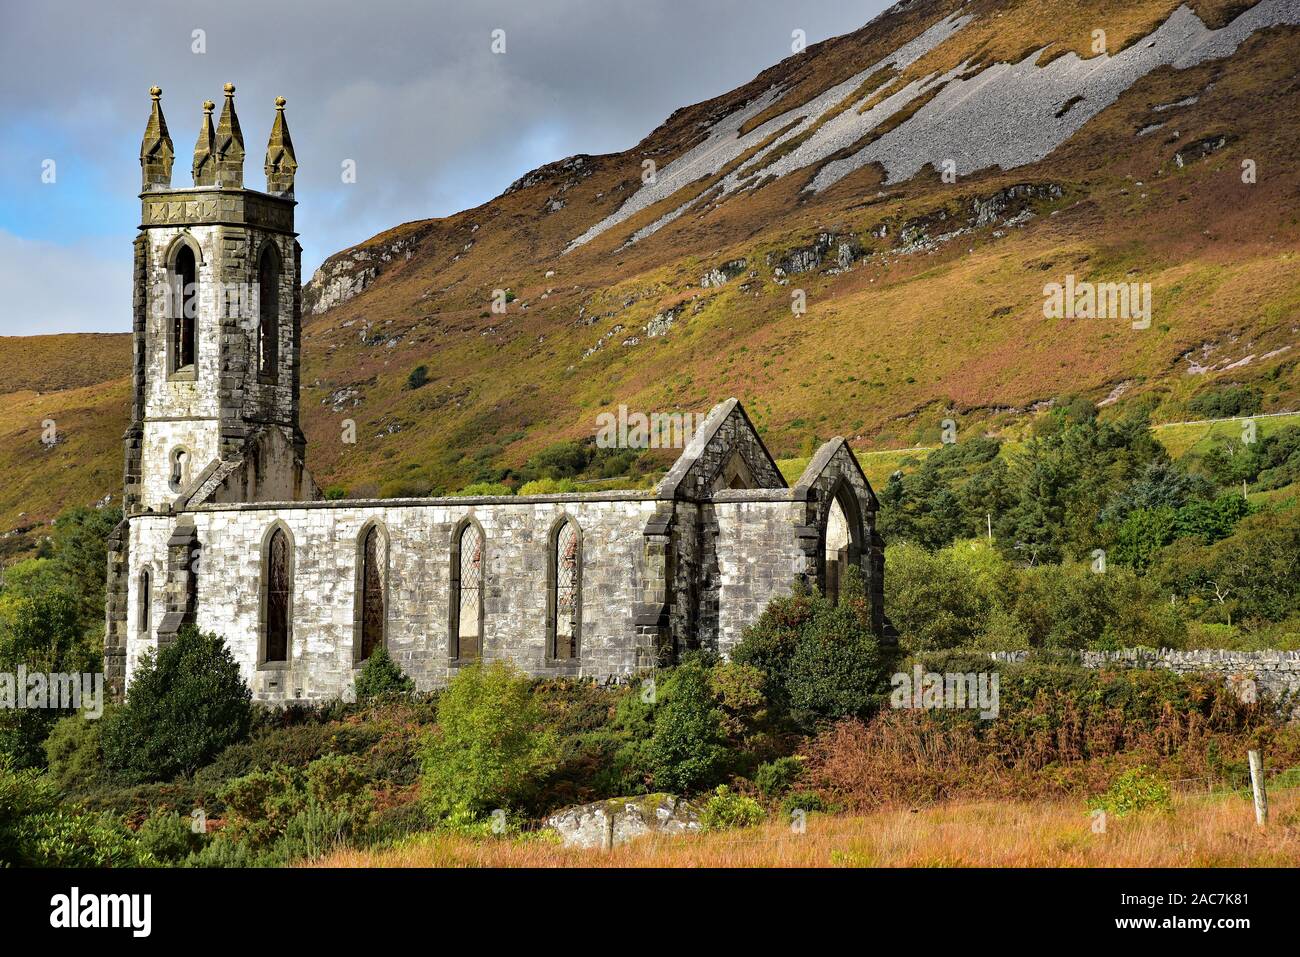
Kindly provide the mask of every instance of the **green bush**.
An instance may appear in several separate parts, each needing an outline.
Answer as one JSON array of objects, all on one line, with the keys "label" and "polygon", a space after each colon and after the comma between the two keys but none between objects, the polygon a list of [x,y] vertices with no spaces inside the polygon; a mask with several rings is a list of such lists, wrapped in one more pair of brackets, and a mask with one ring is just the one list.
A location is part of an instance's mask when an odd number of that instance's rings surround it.
[{"label": "green bush", "polygon": [[0,761],[0,861],[9,866],[30,867],[128,867],[150,862],[133,837],[117,819],[107,813],[81,813],[60,806],[57,790],[52,782],[33,769],[16,769],[7,761]]},{"label": "green bush", "polygon": [[1118,817],[1122,817],[1131,813],[1148,810],[1169,811],[1172,806],[1171,795],[1168,786],[1143,765],[1130,769],[1117,776],[1105,793],[1093,801],[1092,805]]},{"label": "green bush", "polygon": [[645,749],[645,759],[655,790],[682,793],[710,784],[720,772],[727,754],[722,727],[722,716],[711,688],[708,664],[700,657],[691,657],[669,672],[657,689],[652,731]]},{"label": "green bush", "polygon": [[249,846],[219,834],[211,840],[199,851],[190,855],[185,861],[185,866],[200,868],[248,868],[269,863],[264,856],[258,854]]},{"label": "green bush", "polygon": [[408,375],[405,388],[408,390],[415,390],[424,386],[428,381],[428,370],[426,365],[419,365],[412,369]]},{"label": "green bush", "polygon": [[798,791],[787,794],[782,801],[781,806],[783,815],[788,818],[797,810],[809,813],[814,812],[824,812],[829,809],[822,795],[814,791]]},{"label": "green bush", "polygon": [[437,727],[424,738],[421,754],[423,796],[433,814],[444,820],[458,813],[478,816],[494,809],[507,807],[523,799],[557,763],[554,732],[542,729],[541,712],[532,694],[529,679],[512,664],[498,661],[488,666],[472,665],[459,671],[439,697]]},{"label": "green bush", "polygon": [[100,719],[90,719],[81,714],[64,717],[55,724],[43,745],[50,777],[60,789],[66,792],[84,791],[102,784],[108,777],[103,761],[102,738],[103,720],[110,720],[111,711],[107,710]]},{"label": "green bush", "polygon": [[867,715],[881,703],[887,674],[887,657],[858,616],[842,604],[817,616],[796,649],[785,682],[792,715],[804,726],[810,726],[817,721]]},{"label": "green bush", "polygon": [[790,756],[759,765],[754,777],[754,783],[760,794],[768,798],[776,798],[788,791],[800,773],[801,763],[798,758]]},{"label": "green bush", "polygon": [[180,774],[191,775],[227,747],[246,738],[252,720],[251,693],[240,676],[240,669],[221,638],[187,626],[160,654],[146,653],[131,683],[126,703],[102,729],[103,749],[108,765],[140,781],[166,780]]},{"label": "green bush", "polygon": [[304,769],[277,765],[265,771],[256,771],[228,783],[219,796],[227,811],[227,822],[222,834],[223,840],[245,844],[256,853],[272,851],[282,860],[288,860],[301,853],[318,853],[327,836],[331,846],[367,824],[373,800],[357,758],[346,755],[328,755],[313,762]]},{"label": "green bush", "polygon": [[514,495],[514,490],[509,486],[501,483],[491,482],[475,482],[451,494],[458,497],[501,497]]},{"label": "green bush", "polygon": [[705,830],[719,830],[750,827],[760,824],[765,816],[763,809],[753,798],[731,792],[727,786],[719,785],[706,803],[700,815],[700,822]]},{"label": "green bush", "polygon": [[414,689],[414,683],[393,660],[385,648],[381,645],[368,658],[354,683],[356,698],[358,702],[390,694],[408,693]]},{"label": "green bush", "polygon": [[737,662],[754,666],[766,672],[770,698],[785,706],[796,721],[807,728],[820,720],[866,715],[882,701],[891,659],[872,632],[863,576],[858,569],[849,568],[845,575],[839,604],[797,588],[791,596],[771,601],[756,623],[746,630],[732,657]]},{"label": "green bush", "polygon": [[1262,393],[1257,388],[1240,386],[1228,386],[1222,388],[1212,389],[1193,397],[1187,404],[1189,413],[1207,418],[1221,418],[1253,415],[1259,412],[1262,405]]},{"label": "green bush", "polygon": [[309,799],[305,807],[290,818],[273,852],[276,863],[286,864],[292,861],[316,859],[339,847],[347,845],[356,825],[354,816],[343,809]]},{"label": "green bush", "polygon": [[578,486],[572,479],[564,478],[558,479],[549,477],[536,479],[525,483],[518,488],[518,495],[540,495],[570,493],[580,491]]},{"label": "green bush", "polygon": [[168,863],[177,863],[194,853],[201,851],[206,842],[206,835],[195,831],[191,820],[175,812],[159,809],[143,822],[135,836],[141,848],[159,862]]}]

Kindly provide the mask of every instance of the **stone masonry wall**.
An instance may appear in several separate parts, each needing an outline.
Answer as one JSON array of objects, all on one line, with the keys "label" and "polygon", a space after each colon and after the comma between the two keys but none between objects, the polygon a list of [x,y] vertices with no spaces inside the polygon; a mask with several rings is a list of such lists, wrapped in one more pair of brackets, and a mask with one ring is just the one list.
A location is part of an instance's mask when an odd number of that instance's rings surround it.
[{"label": "stone masonry wall", "polygon": [[[448,652],[451,539],[459,521],[470,515],[482,526],[486,544],[484,661],[509,658],[530,673],[616,676],[636,670],[636,646],[633,611],[639,593],[645,524],[659,503],[649,498],[586,500],[557,496],[550,500],[432,500],[412,504],[338,502],[272,506],[202,507],[182,514],[195,522],[202,557],[198,578],[198,627],[225,637],[258,701],[333,699],[349,692],[354,677],[355,601],[359,536],[370,521],[382,522],[388,537],[386,636],[388,651],[423,690],[443,684],[452,672]],[[547,549],[551,527],[567,513],[583,530],[581,636],[578,665],[548,663],[546,655]],[[258,668],[263,541],[275,523],[281,523],[291,537],[293,557],[291,668]],[[144,515],[132,518],[127,622],[139,622],[139,572],[147,565],[152,571],[153,622],[163,614],[168,539],[178,518]],[[141,653],[155,642],[133,630],[128,645],[128,672],[137,668]]]},{"label": "stone masonry wall", "polygon": [[804,570],[803,555],[796,536],[796,528],[803,521],[803,502],[778,501],[717,501],[712,507],[716,525],[718,575],[716,651],[729,656],[747,626],[759,617],[771,598],[789,594],[795,581]]},{"label": "stone masonry wall", "polygon": [[[1252,652],[1217,650],[1182,650],[1129,648],[1117,651],[1078,651],[1080,664],[1089,668],[1131,668],[1147,670],[1165,669],[1180,673],[1215,673],[1223,675],[1234,685],[1253,679],[1258,695],[1274,698],[1287,694],[1300,694],[1300,651],[1285,651],[1269,650]],[[991,652],[992,660],[1006,662],[1022,662],[1033,656],[1029,651]]]}]

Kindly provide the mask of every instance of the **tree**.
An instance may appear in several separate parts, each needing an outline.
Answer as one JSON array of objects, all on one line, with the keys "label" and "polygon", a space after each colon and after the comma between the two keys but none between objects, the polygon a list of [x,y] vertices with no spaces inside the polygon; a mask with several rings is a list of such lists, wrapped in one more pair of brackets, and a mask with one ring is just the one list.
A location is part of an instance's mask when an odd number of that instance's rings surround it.
[{"label": "tree", "polygon": [[88,635],[99,637],[103,634],[106,581],[107,538],[123,517],[120,509],[75,507],[61,514],[54,522],[53,546],[55,570],[66,583],[77,605],[79,619]]},{"label": "tree", "polygon": [[556,744],[553,733],[542,728],[542,713],[532,694],[530,680],[512,664],[499,661],[487,666],[476,664],[461,669],[438,698],[437,727],[424,739],[421,752],[423,796],[432,812],[443,819],[467,815],[473,817],[498,808],[506,809],[519,801],[556,763]]},{"label": "tree", "polygon": [[246,739],[252,720],[251,692],[243,681],[237,663],[221,638],[189,626],[182,628],[174,642],[157,654],[147,651],[135,673],[125,703],[106,724],[102,732],[104,756],[109,766],[141,781],[168,780],[178,775],[191,775],[230,745]]},{"label": "tree", "polygon": [[[100,671],[101,654],[85,640],[76,601],[65,592],[54,591],[23,597],[6,596],[0,604],[0,672],[16,676],[21,666],[27,674],[55,674],[72,676],[79,682],[82,675]],[[44,766],[45,758],[42,743],[57,719],[75,712],[69,708],[15,708],[16,701],[0,709],[0,754],[9,756],[17,768]],[[15,677],[14,694],[26,695],[28,688],[17,686]]]}]

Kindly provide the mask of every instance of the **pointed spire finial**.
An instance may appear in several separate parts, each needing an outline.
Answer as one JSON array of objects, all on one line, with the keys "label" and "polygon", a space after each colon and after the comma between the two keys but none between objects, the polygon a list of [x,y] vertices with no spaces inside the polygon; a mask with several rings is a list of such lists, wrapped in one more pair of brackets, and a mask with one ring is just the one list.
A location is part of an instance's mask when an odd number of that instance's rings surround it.
[{"label": "pointed spire finial", "polygon": [[267,148],[264,167],[267,180],[267,192],[292,195],[297,164],[292,142],[285,118],[284,109],[287,102],[283,96],[277,96],[275,102],[276,114]]},{"label": "pointed spire finial", "polygon": [[233,83],[226,83],[224,87],[225,101],[216,131],[214,153],[216,160],[216,185],[229,188],[243,188],[243,164],[245,152],[242,134],[233,101],[235,87]]},{"label": "pointed spire finial", "polygon": [[194,186],[211,186],[216,184],[215,135],[212,122],[212,115],[215,105],[211,100],[207,100],[202,104],[204,113],[195,147],[192,168]]},{"label": "pointed spire finial", "polygon": [[162,89],[156,85],[149,88],[152,101],[151,115],[146,127],[141,146],[140,159],[142,170],[142,189],[146,190],[157,187],[169,188],[174,157],[174,151],[160,103]]}]

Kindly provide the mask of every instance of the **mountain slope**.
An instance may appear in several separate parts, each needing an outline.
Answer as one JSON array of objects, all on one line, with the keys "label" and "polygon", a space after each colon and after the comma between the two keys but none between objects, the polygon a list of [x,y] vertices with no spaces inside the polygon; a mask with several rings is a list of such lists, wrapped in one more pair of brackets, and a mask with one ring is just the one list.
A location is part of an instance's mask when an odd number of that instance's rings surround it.
[{"label": "mountain slope", "polygon": [[[1260,389],[1266,411],[1300,408],[1293,342],[1300,324],[1300,174],[1295,170],[1300,109],[1300,1],[1099,3],[912,0],[861,29],[785,59],[733,93],[680,110],[625,154],[569,157],[530,173],[490,203],[447,218],[406,223],[328,259],[305,291],[303,413],[313,474],[354,494],[443,492],[506,473],[558,439],[593,436],[601,410],[703,411],[728,394],[742,397],[778,456],[797,456],[817,441],[844,432],[861,448],[934,443],[944,417],[966,430],[1010,428],[1040,404],[1069,391],[1107,402],[1148,401],[1158,419],[1180,419],[1192,395],[1238,382]],[[1044,319],[1044,285],[1068,281],[1150,283],[1151,327],[1135,330],[1128,319]],[[101,406],[103,435],[85,454],[105,457],[105,492],[117,492],[119,426]],[[11,528],[20,503],[4,491],[0,513]],[[407,389],[408,373],[423,364],[428,384]],[[346,419],[357,422],[357,444],[341,441]],[[108,401],[113,387],[105,385],[82,401]],[[1106,55],[1093,53],[1097,30],[1105,30]],[[2,454],[20,437],[17,431],[0,436]]]}]

